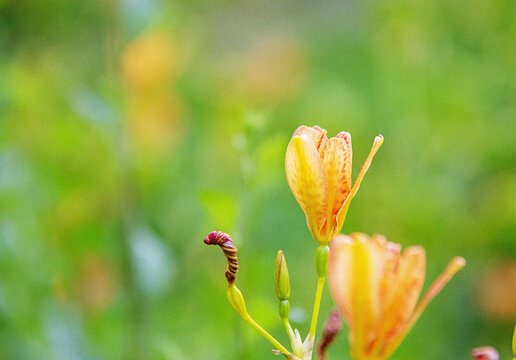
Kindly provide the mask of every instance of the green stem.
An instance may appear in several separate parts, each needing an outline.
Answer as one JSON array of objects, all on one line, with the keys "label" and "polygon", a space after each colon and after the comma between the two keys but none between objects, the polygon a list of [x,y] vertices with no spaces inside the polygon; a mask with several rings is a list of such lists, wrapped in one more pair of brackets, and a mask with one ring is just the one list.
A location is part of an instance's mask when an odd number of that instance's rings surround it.
[{"label": "green stem", "polygon": [[278,350],[283,353],[287,354],[289,351],[271,335],[250,317],[246,320],[251,326],[252,326],[264,337]]},{"label": "green stem", "polygon": [[291,326],[287,318],[283,319],[282,320],[282,321],[286,330],[287,334],[289,337],[290,339],[291,335],[289,334],[293,333],[292,327]]},{"label": "green stem", "polygon": [[297,340],[294,332],[287,318],[283,319],[282,319],[285,329],[290,340],[292,349],[297,356],[298,354],[298,350],[296,344],[297,346]]},{"label": "green stem", "polygon": [[318,277],[318,280],[316,294],[313,311],[310,330],[310,338],[314,338],[316,330],[319,311],[320,310],[320,306],[323,288],[325,283],[326,276],[322,276],[324,277]]}]

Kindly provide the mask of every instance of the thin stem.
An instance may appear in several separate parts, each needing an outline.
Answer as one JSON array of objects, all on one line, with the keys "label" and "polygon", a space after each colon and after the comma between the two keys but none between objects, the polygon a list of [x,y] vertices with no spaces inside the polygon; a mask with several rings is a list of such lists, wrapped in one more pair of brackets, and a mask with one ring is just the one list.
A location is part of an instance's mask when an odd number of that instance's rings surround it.
[{"label": "thin stem", "polygon": [[283,353],[287,354],[289,351],[271,335],[250,317],[246,320],[246,321],[258,331],[264,337],[278,350]]},{"label": "thin stem", "polygon": [[326,276],[322,277],[319,277],[318,280],[316,294],[313,311],[310,330],[310,338],[314,338],[316,330],[319,311],[320,310],[320,306],[323,288],[325,283]]},{"label": "thin stem", "polygon": [[282,321],[284,325],[286,331],[290,339],[292,340],[291,334],[293,334],[293,331],[291,326],[287,318],[283,319],[282,320]]},{"label": "thin stem", "polygon": [[297,356],[299,355],[298,352],[303,349],[298,349],[297,342],[298,344],[296,337],[292,328],[288,320],[288,318],[283,318],[282,321],[284,325],[285,329],[290,340],[292,349],[296,355]]}]

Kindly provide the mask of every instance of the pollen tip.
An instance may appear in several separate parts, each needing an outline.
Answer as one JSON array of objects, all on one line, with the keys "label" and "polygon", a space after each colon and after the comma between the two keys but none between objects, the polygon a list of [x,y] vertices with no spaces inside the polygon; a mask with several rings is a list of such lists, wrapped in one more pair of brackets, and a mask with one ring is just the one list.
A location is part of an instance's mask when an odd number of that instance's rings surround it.
[{"label": "pollen tip", "polygon": [[448,276],[452,276],[456,274],[459,271],[466,265],[466,261],[463,257],[457,256],[452,259],[447,266],[444,271],[445,274],[448,274]]},{"label": "pollen tip", "polygon": [[462,257],[460,256],[456,256],[458,257],[454,257],[451,262],[454,266],[458,270],[462,269],[466,264],[466,260]]}]

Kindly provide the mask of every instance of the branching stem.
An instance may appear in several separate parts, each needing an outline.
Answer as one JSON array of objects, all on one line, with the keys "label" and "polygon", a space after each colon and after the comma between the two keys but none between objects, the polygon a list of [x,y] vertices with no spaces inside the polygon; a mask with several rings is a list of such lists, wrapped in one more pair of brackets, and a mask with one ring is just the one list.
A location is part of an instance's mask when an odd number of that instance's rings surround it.
[{"label": "branching stem", "polygon": [[289,353],[289,351],[277,340],[258,324],[250,317],[246,320],[251,326],[252,326],[264,337],[278,350],[283,353]]}]

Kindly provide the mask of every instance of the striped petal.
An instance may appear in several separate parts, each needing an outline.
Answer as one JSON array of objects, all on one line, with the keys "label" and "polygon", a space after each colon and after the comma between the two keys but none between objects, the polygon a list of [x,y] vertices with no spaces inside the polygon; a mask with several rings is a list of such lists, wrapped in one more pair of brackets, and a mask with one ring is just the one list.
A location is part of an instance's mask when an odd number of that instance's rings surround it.
[{"label": "striped petal", "polygon": [[314,237],[317,241],[322,241],[319,230],[324,222],[327,210],[327,192],[328,186],[322,163],[313,140],[306,133],[292,137],[287,149],[285,163],[287,180],[291,190],[306,216],[308,225]]},{"label": "striped petal", "polygon": [[323,129],[318,126],[308,127],[304,125],[298,127],[292,136],[298,136],[304,134],[309,136],[313,141],[318,151],[323,147],[328,140],[327,135],[327,131]]},{"label": "striped petal", "polygon": [[398,271],[399,263],[400,261],[401,245],[396,243],[390,242],[382,235],[375,234],[371,237],[371,241],[375,243],[381,250],[380,250],[383,254],[385,265],[384,264],[383,274],[380,286],[380,294],[379,294],[381,303],[384,304],[388,294],[391,290]]},{"label": "striped petal", "polygon": [[326,221],[327,221],[325,232],[328,235],[332,234],[335,226],[338,213],[349,193],[351,188],[351,164],[352,158],[351,137],[349,133],[341,132],[337,137],[329,139],[321,150],[320,155],[325,169],[328,182],[328,205]]},{"label": "striped petal", "polygon": [[396,275],[391,284],[390,290],[382,301],[382,315],[378,325],[377,333],[375,335],[374,352],[380,352],[384,346],[389,343],[391,339],[403,330],[407,321],[412,314],[422,289],[424,281],[426,268],[426,263],[425,252],[423,248],[419,247],[410,247],[404,250],[400,260]]},{"label": "striped petal", "polygon": [[383,138],[382,134],[375,137],[372,148],[361,169],[358,176],[350,190],[350,191],[337,216],[336,232],[340,232],[347,214],[348,209],[351,201],[356,194],[364,177],[367,172],[376,153],[383,143]]}]

